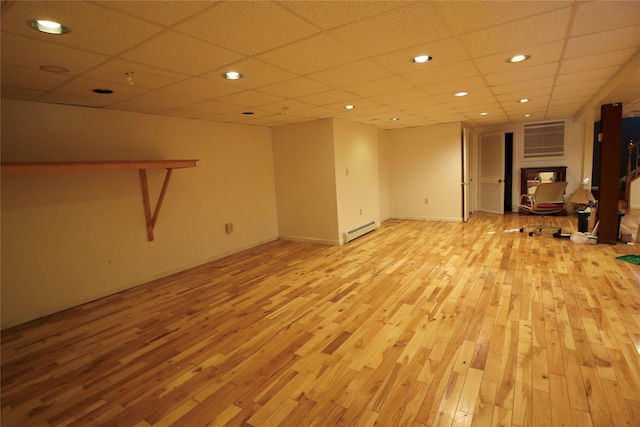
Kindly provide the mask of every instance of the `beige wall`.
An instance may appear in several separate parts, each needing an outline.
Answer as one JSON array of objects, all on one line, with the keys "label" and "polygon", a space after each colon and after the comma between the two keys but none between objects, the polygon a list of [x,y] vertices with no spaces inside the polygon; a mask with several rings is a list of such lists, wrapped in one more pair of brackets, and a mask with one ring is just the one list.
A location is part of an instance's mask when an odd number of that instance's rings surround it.
[{"label": "beige wall", "polygon": [[585,131],[590,126],[583,121],[574,121],[568,118],[565,122],[565,154],[562,158],[544,159],[524,159],[524,123],[511,124],[507,126],[489,127],[477,129],[476,137],[483,134],[501,132],[514,134],[513,143],[513,154],[512,211],[517,211],[521,193],[520,180],[520,168],[554,166],[567,166],[567,180],[568,184],[566,194],[570,196],[579,186],[583,178],[591,175],[590,159],[587,163],[587,156],[584,151],[594,144],[588,141],[594,134],[586,135]]},{"label": "beige wall", "polygon": [[279,236],[284,239],[306,241],[330,244],[339,244],[338,219],[338,210],[337,206],[333,122],[331,118],[312,122],[282,126],[273,129],[273,153],[275,173],[278,228]]},{"label": "beige wall", "polygon": [[[280,237],[329,244],[341,244],[341,233],[371,220],[379,222],[392,218],[461,221],[461,123],[457,123],[383,131],[372,126],[335,119],[289,125],[270,129],[77,107],[2,100],[2,161],[21,161],[156,159],[199,158],[198,167],[174,171],[152,243],[146,237],[138,171],[111,171],[10,174],[2,175],[2,327],[10,326],[125,289]],[[559,162],[568,165],[570,186],[575,188],[581,179],[585,124],[568,122],[567,158]],[[522,124],[503,129],[472,129],[472,141],[484,132],[514,131],[514,169],[519,171]],[[164,171],[149,171],[152,204],[157,200]],[[235,231],[226,235],[224,223],[233,222]],[[515,174],[514,194],[519,193],[519,174]],[[471,158],[477,159],[476,144],[471,145]],[[477,172],[472,162],[472,176]]]},{"label": "beige wall", "polygon": [[[2,231],[1,235],[2,327],[13,325],[125,289],[277,238],[277,224],[271,131],[265,128],[224,124],[69,106],[2,100],[2,161],[108,160],[199,158],[197,168],[174,170],[155,231],[155,241],[147,242],[138,171],[109,171],[3,174],[2,179]],[[156,202],[164,172],[149,171],[152,205]],[[232,221],[235,231],[226,235],[224,224]]]},{"label": "beige wall", "polygon": [[381,222],[383,222],[391,218],[390,207],[390,178],[390,146],[387,142],[388,131],[377,129],[378,151],[378,160],[379,196],[380,204],[379,208],[380,212],[379,215]]},{"label": "beige wall", "polygon": [[387,131],[386,140],[388,147],[390,171],[390,213],[393,218],[423,219],[447,221],[462,221],[461,164],[461,123],[445,124]]},{"label": "beige wall", "polygon": [[378,131],[375,127],[364,124],[334,119],[334,138],[336,185],[336,195],[338,206],[338,228],[342,239],[342,233],[373,221],[380,225],[380,202],[378,158]]}]

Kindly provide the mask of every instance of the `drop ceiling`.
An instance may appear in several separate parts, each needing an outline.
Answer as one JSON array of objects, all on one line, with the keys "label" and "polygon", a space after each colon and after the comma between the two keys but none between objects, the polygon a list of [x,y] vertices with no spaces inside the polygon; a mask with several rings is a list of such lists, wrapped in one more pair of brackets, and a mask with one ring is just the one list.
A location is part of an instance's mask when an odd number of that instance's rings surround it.
[{"label": "drop ceiling", "polygon": [[[3,98],[83,106],[203,120],[271,127],[332,117],[365,123],[387,129],[460,121],[476,126],[572,118],[598,109],[601,104],[622,102],[625,116],[640,116],[640,2],[632,1],[222,1],[2,1],[1,78]],[[39,33],[28,25],[34,19],[56,20],[71,29],[64,36]],[[516,54],[528,54],[532,58],[516,65],[505,61]],[[242,79],[232,81],[221,78],[230,69],[244,74]],[[413,56],[432,55],[432,61],[421,65],[411,62]],[[93,89],[110,89],[110,94],[94,94]],[[470,93],[464,97],[453,96],[462,90]]]}]

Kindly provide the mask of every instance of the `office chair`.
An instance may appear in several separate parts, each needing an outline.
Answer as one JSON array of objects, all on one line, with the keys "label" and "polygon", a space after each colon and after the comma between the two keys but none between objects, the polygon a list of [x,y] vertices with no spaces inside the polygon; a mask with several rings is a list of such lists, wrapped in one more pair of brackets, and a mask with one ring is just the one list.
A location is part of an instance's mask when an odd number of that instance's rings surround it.
[{"label": "office chair", "polygon": [[520,228],[520,233],[524,232],[525,228],[532,228],[528,236],[532,236],[536,230],[540,232],[544,229],[557,229],[558,234],[562,232],[561,227],[544,225],[544,219],[546,215],[552,215],[561,212],[565,210],[564,201],[564,193],[568,182],[561,181],[559,182],[541,183],[535,189],[532,195],[525,200],[521,200],[520,212],[538,215],[540,216],[540,223],[537,225]]}]

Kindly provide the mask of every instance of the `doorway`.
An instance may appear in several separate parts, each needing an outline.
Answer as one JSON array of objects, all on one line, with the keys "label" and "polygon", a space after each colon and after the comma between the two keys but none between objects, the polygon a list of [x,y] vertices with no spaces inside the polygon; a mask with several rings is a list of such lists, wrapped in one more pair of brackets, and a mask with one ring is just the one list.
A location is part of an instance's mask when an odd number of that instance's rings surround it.
[{"label": "doorway", "polygon": [[504,169],[505,173],[504,200],[504,212],[512,212],[512,203],[513,199],[512,194],[513,170],[513,133],[505,133],[505,156]]},{"label": "doorway", "polygon": [[483,134],[479,135],[479,169],[479,210],[490,213],[501,214],[512,211],[512,196],[514,136],[513,132]]}]

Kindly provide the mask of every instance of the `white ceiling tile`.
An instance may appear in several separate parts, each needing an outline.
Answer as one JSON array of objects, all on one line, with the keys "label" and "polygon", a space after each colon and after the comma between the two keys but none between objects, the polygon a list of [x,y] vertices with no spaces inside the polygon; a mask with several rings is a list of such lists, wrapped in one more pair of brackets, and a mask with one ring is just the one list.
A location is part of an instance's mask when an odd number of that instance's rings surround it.
[{"label": "white ceiling tile", "polygon": [[2,85],[0,92],[1,92],[3,98],[19,100],[34,100],[45,92],[32,89],[27,89],[11,87],[6,86]]},{"label": "white ceiling tile", "polygon": [[108,105],[103,107],[104,109],[133,112],[151,114],[159,114],[168,109],[165,107],[146,104],[138,104],[125,101]]},{"label": "white ceiling tile", "polygon": [[[535,46],[531,46],[521,50],[514,50],[507,53],[500,53],[474,58],[474,62],[481,73],[486,74],[513,70],[531,67],[551,63],[557,63],[561,58],[564,45],[564,41],[556,41]],[[523,62],[517,63],[508,63],[507,59],[519,54],[531,55],[531,58]]]},{"label": "white ceiling tile", "polygon": [[143,19],[152,21],[166,26],[173,25],[198,12],[210,6],[214,2],[198,1],[189,1],[187,0],[173,1],[139,1],[108,0],[96,2],[103,6],[115,9],[133,16]]},{"label": "white ceiling tile", "polygon": [[150,91],[129,100],[130,102],[134,103],[164,107],[168,109],[189,105],[203,101],[204,97],[197,97],[156,90],[154,91]]},{"label": "white ceiling tile", "polygon": [[197,77],[194,77],[166,86],[162,88],[163,91],[206,99],[210,99],[224,96],[243,91],[244,90],[222,82],[215,82],[210,80]]},{"label": "white ceiling tile", "polygon": [[267,94],[252,90],[249,90],[216,98],[222,102],[250,107],[254,107],[266,104],[268,104],[280,101],[283,98],[276,96]]},{"label": "white ceiling tile", "polygon": [[388,104],[391,108],[418,113],[426,111],[438,110],[442,108],[449,109],[447,105],[435,97],[429,96],[412,99],[404,100]]},{"label": "white ceiling tile", "polygon": [[574,83],[577,79],[578,81],[587,82],[593,80],[599,80],[604,81],[609,79],[615,75],[620,69],[620,67],[609,67],[605,68],[601,68],[592,70],[588,70],[581,72],[569,74],[562,74],[558,76],[556,83],[559,85],[569,84]]},{"label": "white ceiling tile", "polygon": [[[6,10],[3,4],[2,23],[2,30],[8,32],[68,46],[107,55],[117,54],[138,44],[161,31],[161,26],[88,2],[68,1],[20,1],[14,2]],[[40,33],[29,26],[27,21],[34,19],[48,19],[62,23],[70,29],[68,33],[58,36]]]},{"label": "white ceiling tile", "polygon": [[[64,103],[171,116],[265,126],[331,117],[368,123],[383,129],[460,120],[478,126],[521,119],[522,109],[511,101],[526,96],[536,101],[552,98],[551,106],[526,104],[527,111],[535,113],[537,119],[578,111],[608,102],[623,102],[623,114],[629,114],[629,106],[640,105],[640,74],[638,56],[640,36],[636,2],[546,1],[422,1],[276,2],[267,0],[258,2],[106,1],[4,1],[2,5],[2,97]],[[26,23],[35,17],[58,19],[72,28],[65,36],[44,35],[33,30]],[[114,96],[98,97],[89,91],[91,84],[116,89]],[[505,58],[517,53],[527,53],[533,57],[522,64],[507,64]],[[231,67],[245,75],[242,80],[226,81],[220,76]],[[40,64],[69,68],[67,73],[56,74],[39,70]],[[411,57],[427,53],[435,58],[428,64],[412,64]],[[450,96],[461,89],[472,93],[466,98]],[[387,123],[391,115],[402,115],[402,122]],[[358,105],[352,112],[341,108],[348,102]],[[490,118],[476,116],[483,109],[490,111]],[[256,110],[253,118],[241,115],[246,110]],[[132,72],[132,86],[125,74]]]},{"label": "white ceiling tile", "polygon": [[[189,78],[189,75],[161,69],[121,59],[116,57],[83,74],[84,77],[111,82],[118,83],[132,84],[138,87],[153,89],[159,88]],[[127,78],[131,76],[131,82]]]},{"label": "white ceiling tile", "polygon": [[385,13],[328,31],[328,33],[347,44],[370,56],[378,55],[450,37],[453,35],[449,28],[440,18],[438,12],[432,2],[406,2],[403,6],[389,11]]},{"label": "white ceiling tile", "polygon": [[[338,103],[326,105],[326,107],[333,109],[335,117],[351,117],[358,116],[364,114],[368,111],[375,108],[384,107],[379,104],[367,99],[349,99]],[[356,107],[353,109],[344,109],[345,105],[352,105]]]},{"label": "white ceiling tile", "polygon": [[478,75],[476,70],[471,60],[459,63],[443,65],[444,66],[435,66],[426,67],[417,71],[405,74],[402,77],[408,81],[418,86],[426,86],[443,82],[465,78],[469,78]]},{"label": "white ceiling tile", "polygon": [[580,72],[591,69],[604,68],[616,66],[618,67],[624,64],[632,58],[636,52],[635,47],[626,49],[603,53],[581,58],[566,59],[562,61],[559,74],[567,74],[576,72]]},{"label": "white ceiling tile", "polygon": [[191,75],[199,75],[219,68],[224,65],[239,60],[241,55],[174,31],[168,31],[156,37],[123,54],[122,57],[133,61],[163,69]]},{"label": "white ceiling tile", "polygon": [[311,104],[304,103],[296,100],[290,99],[286,99],[272,103],[261,105],[260,108],[268,111],[293,115],[297,114],[301,111],[310,108],[315,107]]},{"label": "white ceiling tile", "polygon": [[490,93],[489,89],[483,79],[477,76],[442,82],[435,84],[430,84],[420,87],[426,92],[432,95],[444,95],[451,96],[456,93],[463,91],[468,92],[474,96],[483,96]]},{"label": "white ceiling tile", "polygon": [[[2,85],[8,87],[26,89],[31,89],[39,91],[49,91],[71,80],[74,77],[66,73],[55,73],[8,65],[3,64],[1,69]],[[3,97],[6,95],[3,93]]]},{"label": "white ceiling tile", "polygon": [[555,106],[568,105],[574,107],[582,105],[587,102],[592,98],[594,94],[588,94],[588,93],[584,96],[577,97],[567,92],[559,94],[555,92],[550,103],[551,106]]},{"label": "white ceiling tile", "polygon": [[58,44],[39,41],[29,37],[20,36],[8,33],[3,33],[1,39],[1,47],[2,63],[12,65],[34,69],[39,69],[40,66],[55,66],[67,68],[70,74],[77,75],[82,73],[106,61],[109,57],[104,55],[92,53],[87,51],[66,47]]},{"label": "white ceiling tile", "polygon": [[276,96],[288,98],[295,98],[303,96],[326,91],[331,89],[331,87],[305,77],[299,77],[266,86],[260,88],[259,91]]},{"label": "white ceiling tile", "polygon": [[297,100],[303,102],[319,106],[325,106],[331,104],[340,103],[348,100],[353,98],[353,94],[341,90],[332,90],[309,95],[298,97]]},{"label": "white ceiling tile", "polygon": [[236,117],[240,120],[255,119],[259,118],[274,117],[286,114],[284,111],[275,112],[270,110],[259,107],[253,107],[249,109],[236,106],[235,109],[228,110],[225,114],[234,117]]},{"label": "white ceiling tile", "polygon": [[616,1],[614,6],[609,2],[603,1],[584,1],[577,3],[577,9],[571,31],[571,35],[578,35],[604,31],[629,26],[637,26],[640,21],[640,2],[636,1]]},{"label": "white ceiling tile", "polygon": [[535,79],[523,81],[517,81],[510,83],[491,86],[491,90],[495,95],[508,94],[516,94],[532,90],[541,89],[545,89],[549,90],[553,87],[555,79],[554,77],[546,77],[548,78]]},{"label": "white ceiling tile", "polygon": [[58,93],[48,92],[37,98],[38,102],[61,104],[101,108],[109,105],[110,101],[103,98],[100,98],[88,95],[83,95],[63,93]]},{"label": "white ceiling tile", "polygon": [[307,20],[324,29],[328,29],[333,28],[357,21],[403,6],[402,2],[394,1],[331,1],[327,2],[323,1],[285,1],[280,3]]},{"label": "white ceiling tile", "polygon": [[322,106],[316,106],[304,109],[299,111],[299,114],[303,114],[306,116],[316,118],[326,118],[331,117],[334,111],[330,108]]},{"label": "white ceiling tile", "polygon": [[[451,37],[446,39],[425,43],[376,56],[373,59],[378,62],[387,69],[395,73],[402,74],[419,70],[421,68],[425,68],[444,65],[466,61],[470,59],[457,37]],[[421,55],[428,55],[433,58],[431,62],[421,64],[417,64],[412,61],[413,58]]]},{"label": "white ceiling tile", "polygon": [[[78,77],[41,96],[39,99],[46,102],[53,102],[78,105],[90,105],[96,107],[101,107],[128,100],[147,91],[146,89],[138,88],[127,85],[119,85],[111,83],[105,88],[105,82],[81,77]],[[110,89],[114,93],[106,94],[100,94],[92,92],[95,89]]]},{"label": "white ceiling tile", "polygon": [[594,33],[570,38],[567,44],[565,55],[566,58],[588,57],[592,55],[630,48],[636,48],[640,46],[640,24],[636,25],[613,30]]},{"label": "white ceiling tile", "polygon": [[333,38],[324,34],[321,34],[302,40],[257,56],[258,59],[283,68],[291,72],[303,75],[327,69],[362,59],[363,55],[352,49],[340,43]]},{"label": "white ceiling tile", "polygon": [[392,74],[377,63],[369,59],[363,59],[358,61],[342,65],[322,71],[314,73],[308,75],[309,78],[334,87],[343,87],[364,82],[371,81],[392,76]]},{"label": "white ceiling tile", "polygon": [[387,106],[381,105],[377,105],[373,106],[369,105],[370,106],[359,106],[354,110],[350,110],[354,113],[353,116],[356,117],[388,117],[395,110]]},{"label": "white ceiling tile", "polygon": [[511,83],[524,82],[531,80],[536,80],[554,76],[557,70],[557,65],[554,63],[550,63],[532,67],[514,69],[510,71],[501,72],[489,74],[485,76],[487,83],[492,87]]},{"label": "white ceiling tile", "polygon": [[401,77],[393,76],[392,77],[384,78],[377,80],[345,87],[344,89],[355,94],[368,97],[401,91],[413,88],[414,86]]},{"label": "white ceiling tile", "polygon": [[208,100],[189,105],[189,109],[206,112],[211,115],[216,114],[220,114],[237,109],[238,105],[220,101],[216,100]]},{"label": "white ceiling tile", "polygon": [[[566,34],[566,28],[570,21],[571,8],[563,8],[552,12],[533,16],[516,21],[461,35],[461,39],[469,52],[476,56],[484,56],[502,52],[517,52],[524,48],[559,40],[563,40]],[[505,34],[510,35],[505,38]]]},{"label": "white ceiling tile", "polygon": [[496,97],[487,91],[488,92],[476,92],[465,97],[456,97],[451,95],[447,96],[437,96],[433,98],[443,104],[453,108],[475,107],[485,105],[497,104]]},{"label": "white ceiling tile", "polygon": [[[541,100],[545,100],[544,103],[549,98],[551,93],[551,88],[546,88],[548,89],[543,89],[524,91],[517,94],[513,94],[497,95],[496,98],[504,106],[509,105],[520,106],[526,104],[533,105],[533,101],[537,102],[541,102]],[[527,103],[520,103],[519,101],[526,98],[531,101]]]},{"label": "white ceiling tile", "polygon": [[424,99],[430,96],[421,90],[417,88],[413,88],[407,90],[399,91],[382,95],[371,96],[370,99],[384,105],[393,105],[399,102],[409,101],[417,99]]},{"label": "white ceiling tile", "polygon": [[202,111],[191,109],[187,107],[182,108],[178,108],[174,109],[163,110],[163,115],[175,117],[194,119],[201,119],[207,117],[210,113]]},{"label": "white ceiling tile", "polygon": [[286,80],[292,79],[298,75],[280,68],[252,58],[246,58],[235,62],[228,64],[223,67],[209,73],[205,73],[201,77],[209,79],[213,81],[221,81],[223,74],[229,71],[235,71],[240,73],[244,76],[242,79],[231,81],[223,80],[232,86],[247,89],[254,89],[266,85],[268,85]]},{"label": "white ceiling tile", "polygon": [[196,16],[176,26],[175,29],[234,51],[248,55],[252,55],[279,47],[312,35],[320,30],[275,2],[257,1],[219,1],[215,6]]},{"label": "white ceiling tile", "polygon": [[572,5],[572,1],[439,1],[435,2],[441,16],[454,28],[461,33],[466,33],[514,21],[534,15],[538,15]]},{"label": "white ceiling tile", "polygon": [[587,82],[580,81],[576,82],[572,82],[565,84],[559,84],[555,86],[553,91],[554,95],[559,94],[565,94],[568,96],[572,96],[577,97],[584,93],[588,94],[593,95],[606,83],[606,80],[592,80]]}]

